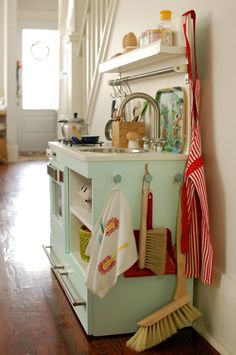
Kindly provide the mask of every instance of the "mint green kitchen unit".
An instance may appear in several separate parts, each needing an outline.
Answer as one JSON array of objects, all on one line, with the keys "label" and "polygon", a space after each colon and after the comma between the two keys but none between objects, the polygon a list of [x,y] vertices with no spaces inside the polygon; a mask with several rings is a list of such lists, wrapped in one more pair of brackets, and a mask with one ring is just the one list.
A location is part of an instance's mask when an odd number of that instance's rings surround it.
[{"label": "mint green kitchen unit", "polygon": [[[50,245],[44,248],[51,262],[53,270],[61,284],[78,318],[87,334],[98,336],[136,332],[137,328],[137,322],[172,300],[176,281],[176,275],[170,275],[135,277],[128,277],[120,276],[115,286],[102,299],[93,294],[85,285],[87,263],[82,260],[80,254],[80,238],[79,233],[80,227],[84,225],[93,230],[105,202],[107,195],[114,185],[113,177],[120,174],[121,179],[119,186],[124,195],[131,209],[134,229],[139,229],[141,206],[141,189],[144,170],[146,162],[152,176],[151,189],[153,196],[153,227],[164,226],[171,230],[173,243],[175,236],[175,228],[180,186],[178,180],[184,170],[187,155],[177,154],[152,152],[138,153],[105,153],[83,152],[83,147],[74,146],[70,147],[64,144],[56,142],[49,142],[50,152],[48,171],[50,178],[51,208],[51,238]],[[79,205],[78,195],[82,185],[91,186],[92,196],[91,210],[86,210]],[[192,295],[192,280],[188,280],[189,291]]]}]

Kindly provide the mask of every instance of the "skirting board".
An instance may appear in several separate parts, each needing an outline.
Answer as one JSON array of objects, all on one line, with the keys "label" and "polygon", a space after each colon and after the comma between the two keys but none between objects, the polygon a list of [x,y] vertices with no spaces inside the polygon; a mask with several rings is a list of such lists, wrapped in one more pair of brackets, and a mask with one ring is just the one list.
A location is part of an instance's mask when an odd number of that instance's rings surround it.
[{"label": "skirting board", "polygon": [[194,305],[202,312],[202,316],[193,325],[194,329],[216,349],[222,355],[234,355],[236,347],[235,329],[236,319],[236,300],[235,296],[236,292],[236,280],[233,275],[225,274],[216,269],[214,269],[213,283],[211,287],[202,285],[200,281],[196,281],[194,287]]},{"label": "skirting board", "polygon": [[235,355],[235,353],[233,353],[228,350],[220,343],[210,334],[209,333],[205,327],[198,323],[194,323],[193,326],[194,330],[200,335],[216,350],[222,355]]},{"label": "skirting board", "polygon": [[18,160],[18,146],[15,144],[13,144],[7,143],[7,159],[8,161],[14,163],[12,162],[17,162]]}]

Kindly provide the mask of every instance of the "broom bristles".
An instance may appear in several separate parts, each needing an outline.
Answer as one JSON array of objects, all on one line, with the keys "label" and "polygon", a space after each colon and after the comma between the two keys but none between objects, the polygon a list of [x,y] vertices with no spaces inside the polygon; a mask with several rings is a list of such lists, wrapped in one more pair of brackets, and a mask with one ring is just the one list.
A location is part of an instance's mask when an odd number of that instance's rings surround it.
[{"label": "broom bristles", "polygon": [[181,329],[186,326],[195,321],[201,314],[199,310],[189,303],[187,303],[181,307],[160,320],[150,326],[141,326],[135,334],[127,341],[126,345],[133,350],[140,352],[153,347],[153,346],[157,345],[170,337],[176,333],[177,333],[178,329]]},{"label": "broom bristles", "polygon": [[166,261],[167,247],[167,237],[166,233],[164,234],[151,234],[148,230],[146,240],[146,242],[145,266],[156,274],[159,275],[164,274],[165,270]]}]

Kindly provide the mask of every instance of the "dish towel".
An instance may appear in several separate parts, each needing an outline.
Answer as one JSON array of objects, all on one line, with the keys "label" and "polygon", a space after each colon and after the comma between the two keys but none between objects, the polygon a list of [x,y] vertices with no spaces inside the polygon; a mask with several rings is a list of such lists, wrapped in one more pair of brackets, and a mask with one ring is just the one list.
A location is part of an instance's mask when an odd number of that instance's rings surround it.
[{"label": "dish towel", "polygon": [[138,255],[134,236],[130,209],[125,199],[123,194],[118,187],[115,186],[110,192],[108,196],[89,243],[86,252],[90,257],[87,274],[86,283],[87,286],[92,292],[100,297],[104,297],[106,294],[116,283],[118,276],[123,273],[137,261]]}]

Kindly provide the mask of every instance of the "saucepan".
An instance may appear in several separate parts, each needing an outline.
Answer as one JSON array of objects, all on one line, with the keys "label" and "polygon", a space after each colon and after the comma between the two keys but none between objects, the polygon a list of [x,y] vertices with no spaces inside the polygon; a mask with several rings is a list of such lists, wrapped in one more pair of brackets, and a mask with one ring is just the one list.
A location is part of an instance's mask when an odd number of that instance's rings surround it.
[{"label": "saucepan", "polygon": [[87,135],[82,135],[81,138],[81,142],[85,144],[97,144],[99,141],[99,136]]},{"label": "saucepan", "polygon": [[80,118],[75,118],[77,119],[69,120],[61,120],[57,122],[61,123],[61,131],[64,139],[71,139],[73,135],[74,137],[80,138],[81,135],[89,133],[88,132],[88,126],[84,121],[84,119]]},{"label": "saucepan", "polygon": [[82,136],[78,139],[77,137],[73,137],[72,135],[72,140],[74,143],[78,143],[86,145],[87,144],[95,144],[99,143],[99,136],[85,135]]}]

